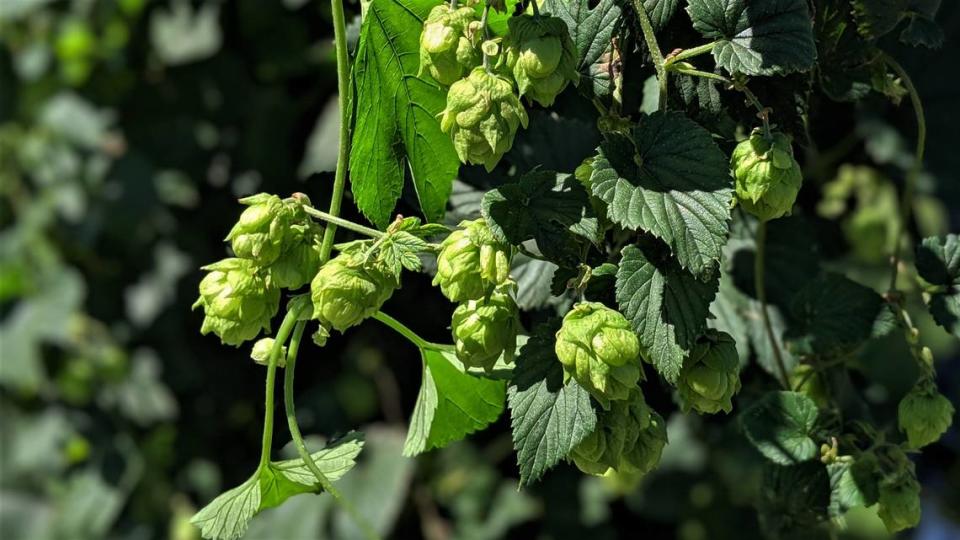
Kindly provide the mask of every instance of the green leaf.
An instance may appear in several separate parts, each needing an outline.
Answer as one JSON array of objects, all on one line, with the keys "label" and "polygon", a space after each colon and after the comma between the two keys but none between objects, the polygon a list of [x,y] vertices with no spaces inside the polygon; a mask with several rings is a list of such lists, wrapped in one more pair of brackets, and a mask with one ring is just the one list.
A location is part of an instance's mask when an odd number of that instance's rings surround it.
[{"label": "green leaf", "polygon": [[831,537],[822,526],[828,517],[827,511],[830,500],[830,480],[823,464],[816,461],[783,466],[767,463],[763,468],[762,483],[758,504],[760,527],[765,538],[778,539],[826,540]]},{"label": "green leaf", "polygon": [[875,40],[892,31],[903,19],[909,0],[852,0],[852,13],[857,25],[858,33],[866,39]]},{"label": "green leaf", "polygon": [[916,265],[919,277],[935,287],[929,297],[928,307],[936,322],[956,337],[960,337],[960,236],[951,234],[941,238],[933,237],[924,239],[917,248]]},{"label": "green leaf", "polygon": [[650,18],[654,30],[658,32],[664,28],[672,18],[680,4],[680,0],[643,0],[644,6]]},{"label": "green leaf", "polygon": [[705,329],[710,305],[717,291],[718,279],[708,283],[701,282],[671,259],[657,253],[652,246],[628,246],[622,252],[622,257],[616,279],[616,297],[618,305],[637,333],[646,358],[669,383],[674,383],[678,378],[684,357]]},{"label": "green leaf", "polygon": [[832,518],[842,515],[854,507],[869,506],[876,502],[876,486],[873,477],[873,471],[864,466],[869,465],[869,461],[838,461],[827,465],[826,469],[830,480],[830,502],[828,510]]},{"label": "green leaf", "polygon": [[[270,463],[260,469],[244,483],[222,494],[193,516],[190,522],[199,528],[204,539],[231,540],[243,536],[251,519],[261,510],[278,506],[290,497],[303,493],[319,493],[321,489],[302,461],[297,459]],[[355,459],[364,444],[358,434],[354,434],[312,454],[319,469],[332,481],[340,478],[355,465]]]},{"label": "green leaf", "polygon": [[614,132],[600,145],[590,179],[593,193],[608,204],[607,212],[610,219],[628,229],[642,229],[667,242],[683,267],[688,269],[705,281],[713,276],[728,234],[733,188],[727,159],[714,142],[707,131],[677,111],[644,116],[629,137]]},{"label": "green leaf", "polygon": [[589,393],[572,379],[565,385],[563,370],[554,350],[556,324],[543,324],[537,328],[526,344],[521,348],[508,394],[514,445],[517,454],[521,486],[536,480],[562,459],[580,442],[593,431],[596,425],[596,413],[591,405]]},{"label": "green leaf", "polygon": [[747,75],[781,75],[798,71],[808,71],[814,67],[817,54],[806,0],[768,0],[751,2],[747,0],[690,0],[687,9],[695,28],[708,38],[717,40],[712,52],[717,64],[731,73],[743,73]]},{"label": "green leaf", "polygon": [[510,275],[517,284],[516,301],[519,308],[523,310],[532,310],[555,304],[558,299],[554,298],[551,293],[551,286],[558,267],[553,263],[531,258],[521,253],[514,257]]},{"label": "green leaf", "polygon": [[484,378],[465,369],[450,349],[421,348],[423,363],[423,381],[411,419],[403,452],[407,456],[414,456],[435,448],[440,448],[469,434],[485,428],[499,417],[504,407],[506,383],[502,380]]},{"label": "green leaf", "polygon": [[818,446],[812,437],[818,416],[816,404],[807,396],[796,392],[781,391],[767,393],[741,414],[741,422],[748,439],[766,458],[780,465],[788,465],[811,460],[818,455]]},{"label": "green leaf", "polygon": [[419,254],[428,250],[430,246],[425,240],[406,231],[401,230],[384,236],[379,244],[377,256],[377,260],[392,270],[394,276],[399,277],[403,269],[418,271],[423,267]]},{"label": "green leaf", "polygon": [[517,183],[507,184],[485,194],[481,206],[482,212],[493,233],[502,240],[515,245],[531,239],[536,240],[538,248],[549,259],[576,264],[581,253],[576,236],[597,244],[603,236],[597,218],[590,204],[588,193],[572,175],[545,171],[534,171],[521,177]]},{"label": "green leaf", "polygon": [[913,15],[899,36],[900,42],[913,46],[922,46],[933,49],[939,49],[943,44],[945,37],[943,30],[934,19],[925,17],[921,15]]},{"label": "green leaf", "polygon": [[572,39],[578,51],[578,70],[581,76],[580,89],[587,95],[607,95],[610,91],[609,57],[611,50],[611,41],[622,11],[615,0],[601,0],[591,9],[589,0],[546,0],[541,7],[541,11],[555,16],[563,20],[567,25]]},{"label": "green leaf", "polygon": [[445,92],[432,81],[417,77],[419,37],[423,21],[431,8],[439,3],[433,0],[372,0],[363,21],[354,70],[356,96],[355,121],[350,159],[351,186],[357,206],[366,217],[381,228],[386,226],[403,189],[405,169],[409,168],[421,209],[428,220],[438,220],[442,216],[460,165],[450,138],[441,132],[437,116],[445,106]]},{"label": "green leaf", "polygon": [[796,354],[814,354],[826,357],[833,357],[849,353],[872,336],[875,323],[884,313],[885,302],[874,290],[836,274],[828,274],[807,284],[794,297],[791,304],[791,316],[794,321],[786,336],[788,347]]}]

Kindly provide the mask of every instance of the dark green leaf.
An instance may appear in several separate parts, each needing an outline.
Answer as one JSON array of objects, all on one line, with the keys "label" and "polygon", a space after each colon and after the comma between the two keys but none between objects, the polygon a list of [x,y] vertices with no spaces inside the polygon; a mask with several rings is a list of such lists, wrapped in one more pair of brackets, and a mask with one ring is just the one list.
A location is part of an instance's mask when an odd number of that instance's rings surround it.
[{"label": "dark green leaf", "polygon": [[649,16],[655,31],[659,31],[667,25],[679,6],[681,0],[643,0],[644,6]]},{"label": "dark green leaf", "polygon": [[508,394],[514,444],[517,454],[521,485],[535,481],[562,459],[581,441],[594,430],[596,423],[596,414],[591,404],[589,394],[572,379],[565,385],[563,370],[554,353],[554,332],[557,326],[545,325],[538,327],[527,343],[521,348]]},{"label": "dark green leaf", "polygon": [[420,350],[423,360],[423,378],[419,395],[411,419],[403,452],[407,456],[413,456],[435,448],[440,448],[469,434],[487,427],[499,417],[504,407],[506,385],[504,381],[484,378],[467,371],[452,351],[428,348]]},{"label": "dark green leaf", "polygon": [[840,516],[855,507],[868,506],[873,502],[865,492],[869,493],[872,477],[872,471],[864,471],[861,461],[838,461],[825,466],[830,480],[830,502],[828,510],[832,517]]},{"label": "dark green leaf", "polygon": [[747,0],[690,0],[687,10],[693,21],[693,26],[706,37],[718,41],[712,52],[717,64],[731,73],[739,72],[749,75],[781,75],[797,71],[806,71],[813,68],[817,57],[817,52],[814,42],[810,17],[805,0],[767,0],[760,2],[751,2]]},{"label": "dark green leaf", "polygon": [[933,49],[937,49],[942,47],[945,37],[942,28],[932,19],[919,15],[915,15],[910,18],[909,22],[901,33],[899,38],[901,42],[913,46],[922,46]]},{"label": "dark green leaf", "polygon": [[837,274],[828,274],[809,283],[800,290],[792,300],[791,315],[794,322],[787,334],[788,345],[793,352],[800,354],[814,354],[822,356],[834,356],[848,353],[871,337],[875,323],[883,313],[884,301],[875,291]]},{"label": "dark green leaf", "polygon": [[827,510],[830,500],[830,480],[823,464],[815,461],[785,466],[781,466],[768,463],[763,469],[763,481],[760,500],[758,505],[760,524],[766,537],[787,540],[827,540],[832,537],[823,525],[828,516]]},{"label": "dark green leaf", "polygon": [[608,204],[608,218],[628,229],[642,229],[665,241],[672,249],[681,265],[705,281],[712,277],[728,234],[733,186],[727,159],[716,145],[707,131],[677,111],[644,116],[629,137],[615,132],[602,143],[594,160],[590,180],[593,193]]},{"label": "dark green leaf", "polygon": [[351,185],[357,206],[367,218],[380,227],[385,227],[402,192],[405,170],[409,168],[422,211],[428,220],[435,221],[442,217],[452,184],[459,168],[459,161],[449,137],[441,132],[437,117],[445,105],[445,93],[434,82],[417,77],[419,40],[423,20],[433,6],[439,3],[433,0],[373,0],[367,9],[363,23],[354,71],[356,93],[355,120],[350,161]]},{"label": "dark green leaf", "polygon": [[562,19],[567,25],[572,39],[578,50],[578,70],[581,76],[580,87],[587,94],[605,95],[609,93],[609,70],[603,68],[609,64],[612,37],[622,11],[615,0],[601,0],[591,9],[589,0],[545,0],[540,10]]},{"label": "dark green leaf", "polygon": [[483,214],[495,235],[507,242],[516,245],[531,239],[536,240],[538,248],[547,258],[576,263],[579,259],[580,249],[575,235],[596,244],[601,237],[598,221],[589,202],[589,195],[573,176],[549,171],[535,171],[522,176],[518,183],[504,185],[485,194],[481,205]]},{"label": "dark green leaf", "polygon": [[616,298],[621,310],[638,334],[645,357],[669,383],[674,383],[677,379],[686,353],[706,328],[709,307],[716,293],[718,284],[717,278],[705,284],[679,267],[676,262],[658,252],[651,246],[640,247],[628,246],[623,251],[616,281]]},{"label": "dark green leaf", "polygon": [[890,32],[898,25],[905,15],[904,11],[909,4],[909,0],[852,0],[852,13],[857,24],[858,32],[866,39],[877,39]]},{"label": "dark green leaf", "polygon": [[938,324],[955,336],[960,337],[960,236],[951,234],[941,238],[933,237],[924,239],[917,249],[916,260],[917,271],[921,278],[935,287],[930,295],[928,305],[931,313]]},{"label": "dark green leaf", "polygon": [[768,393],[742,413],[741,422],[748,439],[766,458],[780,465],[788,465],[807,461],[816,457],[819,451],[816,441],[812,438],[818,415],[816,404],[809,397],[799,393],[782,391]]}]

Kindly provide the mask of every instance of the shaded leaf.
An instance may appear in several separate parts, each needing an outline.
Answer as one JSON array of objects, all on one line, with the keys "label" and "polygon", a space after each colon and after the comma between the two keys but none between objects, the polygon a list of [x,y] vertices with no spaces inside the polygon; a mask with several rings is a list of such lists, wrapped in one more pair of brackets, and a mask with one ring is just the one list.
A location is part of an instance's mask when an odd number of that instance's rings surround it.
[{"label": "shaded leaf", "polygon": [[740,420],[748,439],[766,458],[780,465],[789,465],[810,460],[818,456],[818,445],[812,438],[818,415],[816,404],[806,395],[794,392],[781,391],[767,393],[742,413]]},{"label": "shaded leaf", "polygon": [[622,12],[615,0],[600,0],[591,9],[589,0],[545,0],[540,10],[562,19],[567,25],[572,39],[578,51],[577,69],[581,77],[580,88],[589,96],[592,92],[602,96],[609,92],[609,81],[605,80],[599,85],[597,79],[606,77],[606,70],[596,69],[603,61],[602,56],[610,54],[612,37]]},{"label": "shaded leaf", "polygon": [[925,238],[917,248],[916,265],[919,276],[935,287],[929,296],[928,307],[936,322],[956,337],[960,337],[960,236],[953,234],[942,237]]},{"label": "shaded leaf", "polygon": [[875,291],[837,274],[828,274],[809,283],[798,292],[791,302],[791,315],[794,322],[787,334],[788,347],[796,354],[814,354],[824,356],[834,356],[848,353],[872,336],[875,323],[884,313],[885,302]]}]

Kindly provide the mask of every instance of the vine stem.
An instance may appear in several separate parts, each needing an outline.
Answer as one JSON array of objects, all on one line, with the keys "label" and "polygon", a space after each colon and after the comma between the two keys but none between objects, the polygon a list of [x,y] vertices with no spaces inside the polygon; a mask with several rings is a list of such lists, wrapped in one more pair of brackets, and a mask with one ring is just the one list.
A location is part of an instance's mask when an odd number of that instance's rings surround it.
[{"label": "vine stem", "polygon": [[783,358],[773,330],[768,311],[765,287],[765,250],[767,226],[766,221],[760,220],[756,229],[755,238],[756,246],[754,272],[756,294],[760,304],[761,314],[767,336],[770,342],[778,369],[782,379],[782,384],[785,389],[790,389],[789,378]]},{"label": "vine stem", "polygon": [[351,502],[346,498],[341,493],[318,467],[306,447],[296,417],[294,398],[294,384],[295,370],[299,346],[305,329],[306,321],[297,322],[288,346],[284,380],[284,401],[288,427],[295,447],[301,459],[317,480],[321,487],[331,495],[339,506],[341,506],[360,528],[366,537],[371,540],[378,539],[379,535],[372,527],[358,512]]},{"label": "vine stem", "polygon": [[638,17],[644,38],[653,60],[659,85],[659,110],[664,111],[667,106],[668,82],[668,73],[665,67],[664,59],[653,29],[651,21],[642,0],[633,0],[633,4]]},{"label": "vine stem", "polygon": [[[766,109],[752,91],[745,84],[739,84],[725,76],[719,74],[681,67],[673,67],[672,70],[685,75],[699,77],[724,82],[744,94],[753,107],[757,109],[758,115],[762,121],[764,134],[768,139],[772,138],[769,122],[769,116]],[[681,57],[679,55],[671,59],[671,64]],[[689,50],[700,49],[698,48]]]},{"label": "vine stem", "polygon": [[419,348],[424,349],[429,348],[434,349],[447,350],[453,348],[449,345],[434,343],[425,340],[418,335],[402,323],[384,312],[380,311],[373,315],[374,318],[397,332],[413,343]]},{"label": "vine stem", "polygon": [[712,42],[692,48],[682,50],[675,55],[669,57],[666,61],[667,64],[680,61],[711,52],[718,42]]},{"label": "vine stem", "polygon": [[[489,36],[488,19],[490,8],[489,4],[485,4],[482,14],[480,23],[484,36],[484,40],[488,40]],[[482,62],[483,69],[489,73],[490,73],[490,66],[489,57],[481,46]]]},{"label": "vine stem", "polygon": [[892,259],[892,271],[889,289],[891,292],[896,291],[900,263],[903,238],[906,232],[907,224],[911,217],[915,187],[922,168],[926,139],[926,124],[924,111],[920,97],[911,79],[905,69],[889,55],[883,54],[883,60],[900,78],[909,94],[916,118],[918,131],[915,157],[910,169],[907,174],[900,204],[900,221],[898,226]]},{"label": "vine stem", "polygon": [[[338,157],[335,175],[333,190],[329,207],[329,216],[338,217],[345,188],[350,149],[351,90],[350,75],[350,64],[347,46],[343,0],[331,0],[332,16],[334,27],[334,35],[337,65],[338,95],[338,100],[340,111],[340,123],[338,147]],[[321,246],[320,257],[321,264],[329,259],[333,246],[337,223],[329,222],[325,229]]]},{"label": "vine stem", "polygon": [[[304,205],[303,208],[307,214],[336,226],[339,226],[349,230],[375,238],[380,238],[384,236],[384,232],[367,227],[309,206]],[[326,256],[329,257],[329,252]]]},{"label": "vine stem", "polygon": [[283,345],[297,321],[297,313],[288,310],[277,333],[269,358],[267,370],[265,394],[265,401],[264,424],[262,440],[261,456],[258,468],[261,469],[269,465],[273,437],[274,417],[274,396],[277,362],[282,351]]}]

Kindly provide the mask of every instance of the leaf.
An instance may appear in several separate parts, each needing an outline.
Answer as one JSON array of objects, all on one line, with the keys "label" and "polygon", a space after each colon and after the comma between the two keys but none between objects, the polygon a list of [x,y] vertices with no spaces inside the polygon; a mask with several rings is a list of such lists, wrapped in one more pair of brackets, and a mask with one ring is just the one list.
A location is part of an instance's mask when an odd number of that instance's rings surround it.
[{"label": "leaf", "polygon": [[537,328],[527,343],[521,348],[508,394],[514,445],[519,465],[521,486],[536,480],[562,459],[580,442],[593,431],[596,425],[596,414],[591,404],[589,394],[572,379],[565,385],[562,367],[554,352],[554,335],[556,325],[543,324]]},{"label": "leaf", "polygon": [[781,466],[768,463],[763,467],[762,484],[760,488],[760,499],[757,504],[761,531],[766,538],[786,539],[825,540],[829,537],[821,526],[828,516],[827,510],[830,500],[830,480],[823,464],[816,461]]},{"label": "leaf", "polygon": [[913,46],[922,46],[933,49],[939,49],[943,44],[945,37],[943,30],[934,19],[925,17],[921,15],[912,15],[908,24],[902,31],[899,38],[902,43]]},{"label": "leaf", "polygon": [[[200,528],[203,538],[222,540],[231,540],[243,536],[251,519],[261,510],[278,506],[290,497],[303,493],[319,493],[321,489],[300,459],[269,463],[260,469],[244,483],[220,495],[191,518],[191,523]],[[363,444],[359,434],[354,434],[312,454],[319,469],[332,481],[340,478],[355,465],[355,457],[359,454]]]},{"label": "leaf", "polygon": [[806,395],[794,392],[781,391],[767,393],[741,414],[741,423],[748,439],[766,458],[780,465],[790,465],[810,460],[818,456],[818,447],[812,437],[818,415],[816,404]]},{"label": "leaf", "polygon": [[861,461],[838,461],[825,466],[830,480],[830,502],[828,510],[832,518],[842,515],[854,507],[869,506],[875,502],[876,494],[870,491],[877,491],[872,478],[872,471],[867,470],[862,466],[867,462]]},{"label": "leaf", "polygon": [[521,177],[517,183],[507,184],[488,192],[481,203],[482,212],[493,233],[502,240],[515,245],[531,239],[536,240],[539,249],[548,259],[576,264],[579,260],[580,250],[576,236],[596,244],[601,240],[602,236],[597,218],[590,204],[588,193],[572,175],[560,174],[550,171],[534,171]]},{"label": "leaf", "polygon": [[506,383],[502,380],[496,380],[482,377],[466,370],[451,350],[421,348],[423,363],[423,381],[411,419],[403,452],[404,456],[414,456],[435,448],[440,448],[469,434],[487,427],[499,417],[504,408]]},{"label": "leaf", "polygon": [[916,265],[918,273],[921,278],[936,288],[929,297],[928,307],[936,322],[956,337],[960,337],[960,236],[953,234],[942,237],[925,238],[917,248]]},{"label": "leaf", "polygon": [[665,241],[672,249],[681,265],[705,281],[712,277],[728,234],[733,187],[727,159],[714,142],[707,131],[677,111],[644,116],[629,137],[619,133],[610,134],[600,146],[590,179],[593,193],[608,204],[607,214],[611,220],[629,229],[642,229]]},{"label": "leaf", "polygon": [[[577,68],[581,76],[580,89],[588,96],[594,93],[601,95],[609,92],[609,76],[604,69],[595,69],[605,55],[609,55],[613,33],[621,16],[621,10],[615,0],[601,0],[591,9],[589,0],[546,0],[540,9],[563,20],[567,25],[572,39],[578,51]],[[606,79],[601,82],[599,78]]]},{"label": "leaf", "polygon": [[428,250],[430,246],[424,239],[402,230],[385,235],[379,245],[377,256],[378,262],[384,264],[393,271],[393,275],[399,277],[404,268],[411,271],[418,271],[423,267],[419,254]]},{"label": "leaf", "polygon": [[798,292],[791,302],[791,316],[794,321],[786,336],[788,347],[796,354],[813,354],[830,357],[848,353],[872,336],[875,323],[883,313],[885,302],[874,290],[836,274],[828,274],[809,283]]},{"label": "leaf", "polygon": [[419,37],[423,21],[430,9],[439,3],[433,0],[372,0],[363,21],[354,72],[356,94],[354,131],[350,158],[351,186],[357,206],[366,217],[380,227],[385,227],[402,192],[405,168],[409,168],[421,209],[428,220],[435,221],[442,217],[460,164],[450,138],[440,130],[437,116],[445,106],[445,92],[432,81],[417,77]]},{"label": "leaf", "polygon": [[513,257],[513,264],[510,275],[517,284],[516,301],[519,308],[523,310],[535,310],[553,304],[555,299],[552,297],[551,290],[552,281],[558,268],[554,263],[531,258],[521,253]]},{"label": "leaf", "polygon": [[859,34],[867,39],[875,40],[892,31],[902,20],[909,2],[908,0],[852,0],[852,12]]},{"label": "leaf", "polygon": [[672,18],[680,4],[680,0],[644,0],[644,6],[650,18],[654,30],[658,32],[664,28]]},{"label": "leaf", "polygon": [[637,333],[645,357],[670,384],[676,383],[683,362],[683,358],[706,328],[709,307],[717,291],[718,280],[714,279],[711,283],[704,283],[682,269],[671,259],[660,256],[650,247],[627,246],[622,252],[622,257],[616,279],[616,297],[618,305]]},{"label": "leaf", "polygon": [[717,41],[712,53],[718,65],[732,74],[740,72],[749,75],[782,75],[798,71],[808,71],[814,67],[817,56],[810,15],[805,0],[766,0],[762,1],[736,0],[690,0],[687,10],[693,22],[693,26],[706,37]]}]

